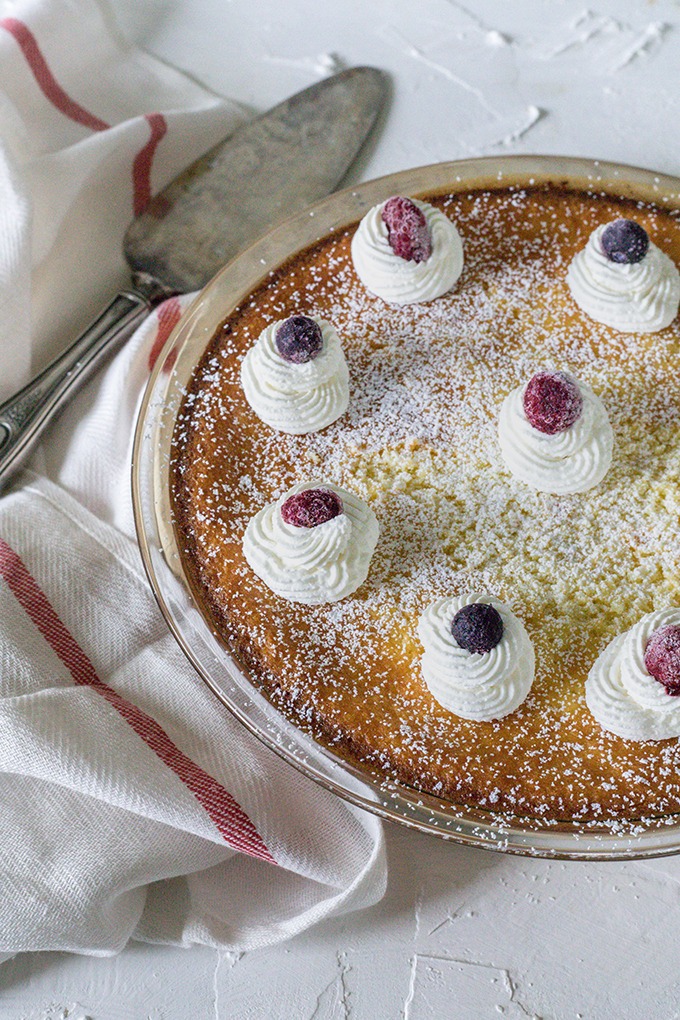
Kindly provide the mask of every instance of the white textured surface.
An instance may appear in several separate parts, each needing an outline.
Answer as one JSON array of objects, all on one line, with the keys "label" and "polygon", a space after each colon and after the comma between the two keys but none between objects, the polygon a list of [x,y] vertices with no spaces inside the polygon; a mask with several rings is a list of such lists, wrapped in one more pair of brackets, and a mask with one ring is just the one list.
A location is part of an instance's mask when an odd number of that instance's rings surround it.
[{"label": "white textured surface", "polygon": [[[675,932],[680,909],[680,861],[595,865],[524,860],[468,850],[389,827],[390,879],[387,898],[371,911],[330,922],[282,946],[232,959],[205,949],[185,951],[137,944],[112,959],[87,959],[58,954],[23,955],[0,967],[0,1018],[35,1020],[212,1020],[370,1020],[497,1017],[554,1020],[674,1020],[680,1016],[680,946]],[[477,154],[536,152],[588,155],[635,163],[678,174],[677,125],[680,119],[680,5],[672,0],[601,0],[589,8],[570,0],[471,1],[469,7],[445,0],[332,0],[314,5],[304,0],[116,0],[125,29],[157,53],[255,109],[264,109],[339,64],[373,63],[393,75],[394,99],[381,134],[352,176],[361,179],[423,163]]]},{"label": "white textured surface", "polygon": [[674,862],[587,864],[524,860],[461,848],[391,826],[388,830],[390,886],[384,902],[366,912],[328,922],[290,942],[236,959],[206,949],[182,950],[133,944],[117,958],[94,960],[57,954],[22,955],[0,969],[0,1016],[13,1020],[280,1020],[485,1020],[489,1018],[560,1020],[676,1020],[680,998],[680,950],[675,932],[680,904],[680,871]]}]

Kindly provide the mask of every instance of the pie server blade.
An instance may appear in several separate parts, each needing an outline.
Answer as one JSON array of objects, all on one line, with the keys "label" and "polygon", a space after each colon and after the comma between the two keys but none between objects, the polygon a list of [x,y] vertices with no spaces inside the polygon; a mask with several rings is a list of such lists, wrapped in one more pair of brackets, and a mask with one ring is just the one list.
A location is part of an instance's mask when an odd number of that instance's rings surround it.
[{"label": "pie server blade", "polygon": [[182,173],[151,202],[146,211],[130,225],[125,238],[125,255],[134,272],[146,273],[172,291],[199,290],[226,263],[274,225],[333,191],[344,177],[374,123],[385,97],[386,79],[381,71],[359,66],[330,77],[297,94],[235,132]]},{"label": "pie server blade", "polygon": [[92,324],[55,361],[16,394],[0,405],[0,487],[4,486],[30,452],[45,427],[91,374],[132,334],[154,305],[170,295],[202,288],[222,266],[271,227],[333,191],[342,180],[372,128],[388,96],[387,76],[373,67],[355,67],[320,81],[241,127],[185,170],[154,198],[145,211],[131,223],[124,237],[124,252],[132,273],[133,287],[118,294]]}]

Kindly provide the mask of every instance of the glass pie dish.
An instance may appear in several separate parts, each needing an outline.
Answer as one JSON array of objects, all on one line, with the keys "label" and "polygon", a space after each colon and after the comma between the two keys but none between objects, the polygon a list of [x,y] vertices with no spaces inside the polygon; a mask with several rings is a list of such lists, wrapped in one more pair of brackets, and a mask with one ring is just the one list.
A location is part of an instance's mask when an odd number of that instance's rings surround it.
[{"label": "glass pie dish", "polygon": [[282,224],[225,267],[191,304],[157,361],[142,402],[133,453],[133,500],[141,553],[156,598],[171,630],[191,663],[219,700],[260,740],[314,781],[346,799],[385,818],[459,843],[527,855],[580,859],[630,859],[680,852],[680,816],[674,814],[609,822],[559,821],[525,815],[506,815],[484,808],[443,800],[399,782],[367,766],[353,764],[317,742],[279,711],[249,680],[237,661],[228,653],[192,592],[173,523],[171,452],[173,430],[186,388],[211,340],[228,315],[244,301],[270,273],[319,240],[358,221],[370,207],[394,194],[414,196],[463,193],[472,189],[532,188],[546,184],[563,190],[615,196],[680,211],[680,180],[631,167],[578,159],[521,156],[458,161],[401,172],[338,193]]}]

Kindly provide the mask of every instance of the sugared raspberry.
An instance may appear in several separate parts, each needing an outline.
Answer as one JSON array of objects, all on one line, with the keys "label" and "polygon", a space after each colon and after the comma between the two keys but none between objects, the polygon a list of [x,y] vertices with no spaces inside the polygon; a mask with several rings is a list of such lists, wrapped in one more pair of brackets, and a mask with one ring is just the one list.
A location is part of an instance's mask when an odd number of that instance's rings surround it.
[{"label": "sugared raspberry", "polygon": [[475,603],[464,606],[456,613],[451,624],[451,631],[457,644],[470,652],[483,653],[488,652],[498,645],[503,635],[503,624],[501,616],[493,606],[485,603]]},{"label": "sugared raspberry", "polygon": [[582,413],[583,399],[575,379],[563,371],[551,372],[544,371],[534,375],[527,385],[523,397],[523,407],[527,419],[533,427],[544,434],[553,435],[565,430],[575,423]]},{"label": "sugared raspberry", "polygon": [[312,318],[301,315],[294,315],[283,321],[276,330],[274,340],[279,354],[285,361],[297,364],[305,363],[316,358],[320,353],[323,347],[323,337],[320,327]]},{"label": "sugared raspberry", "polygon": [[387,200],[382,211],[382,218],[388,230],[388,241],[394,253],[403,259],[419,263],[428,259],[432,252],[432,242],[424,213],[408,198],[395,196]]},{"label": "sugared raspberry", "polygon": [[312,528],[325,523],[344,512],[342,501],[336,493],[328,489],[320,488],[303,490],[288,497],[281,506],[281,516],[285,523],[304,528]]},{"label": "sugared raspberry", "polygon": [[645,666],[650,675],[661,684],[669,695],[680,696],[680,625],[667,625],[661,627],[653,633],[645,649],[644,660]]},{"label": "sugared raspberry", "polygon": [[603,252],[610,261],[623,264],[632,264],[640,262],[646,255],[649,245],[649,238],[644,228],[635,221],[624,218],[620,218],[607,225],[601,236],[601,244]]}]

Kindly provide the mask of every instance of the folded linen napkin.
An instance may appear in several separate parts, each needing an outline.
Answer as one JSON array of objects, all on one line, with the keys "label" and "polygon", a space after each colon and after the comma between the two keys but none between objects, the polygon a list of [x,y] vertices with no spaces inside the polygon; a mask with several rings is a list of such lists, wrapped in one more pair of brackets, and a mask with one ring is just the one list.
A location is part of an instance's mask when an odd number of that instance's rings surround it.
[{"label": "folded linen napkin", "polygon": [[[49,434],[30,468],[0,501],[0,957],[22,950],[63,949],[102,955],[119,951],[129,939],[246,949],[286,938],[331,913],[356,909],[380,899],[386,880],[381,824],[313,784],[271,753],[237,723],[199,680],[166,630],[144,577],[134,535],[129,490],[131,434],[139,399],[151,365],[188,299],[174,297],[155,311],[104,372],[79,395]],[[225,135],[239,117],[232,105],[125,43],[97,0],[25,0],[5,6],[0,21],[0,398],[8,394],[48,361],[126,280],[120,245],[127,222],[183,165]]]}]

